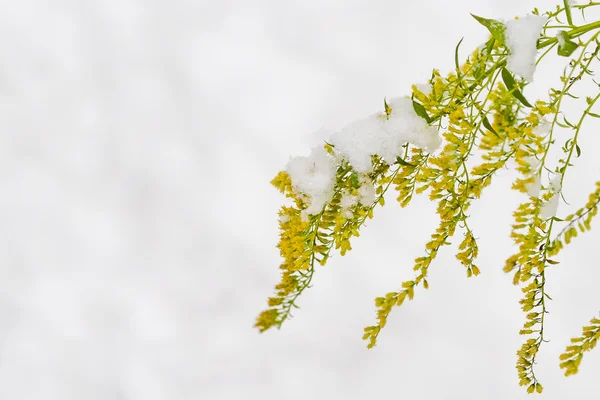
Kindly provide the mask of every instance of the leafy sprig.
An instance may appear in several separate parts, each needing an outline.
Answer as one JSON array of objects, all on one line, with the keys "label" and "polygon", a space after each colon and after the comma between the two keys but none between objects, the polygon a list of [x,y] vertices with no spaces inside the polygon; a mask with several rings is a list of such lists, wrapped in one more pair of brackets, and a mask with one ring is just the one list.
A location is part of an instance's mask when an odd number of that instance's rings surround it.
[{"label": "leafy sprig", "polygon": [[[283,206],[280,212],[280,243],[282,279],[269,301],[269,308],[261,313],[255,325],[262,331],[279,326],[289,318],[298,298],[311,285],[317,262],[324,266],[335,248],[343,255],[352,248],[350,238],[358,236],[366,220],[372,217],[376,206],[385,204],[385,194],[394,186],[400,206],[407,207],[414,195],[425,194],[438,205],[439,225],[425,246],[425,254],[414,259],[414,277],[402,283],[399,289],[375,299],[376,323],[365,328],[363,337],[370,348],[374,346],[393,309],[414,298],[417,287],[428,288],[429,268],[439,252],[459,230],[463,235],[455,256],[470,278],[482,272],[476,262],[479,251],[477,236],[469,224],[469,207],[491,183],[495,174],[514,163],[518,176],[511,187],[529,196],[515,211],[511,236],[518,250],[505,261],[504,271],[513,274],[513,283],[520,286],[524,296],[519,303],[526,314],[525,323],[519,333],[527,337],[517,353],[517,368],[520,385],[526,386],[529,393],[541,393],[543,389],[535,372],[538,353],[546,341],[545,324],[550,297],[546,290],[547,270],[560,263],[553,258],[580,233],[588,231],[600,205],[600,181],[584,206],[564,218],[555,216],[566,174],[583,153],[578,142],[585,120],[600,117],[594,109],[600,93],[586,97],[584,111],[575,118],[568,117],[564,111],[566,101],[580,101],[575,91],[585,82],[598,90],[600,86],[593,79],[593,70],[600,59],[600,21],[585,22],[585,12],[600,2],[572,5],[566,0],[554,10],[543,13],[547,18],[536,47],[542,51],[535,64],[547,58],[553,49],[567,62],[558,87],[549,89],[548,98],[531,101],[525,96],[526,80],[517,78],[510,69],[510,50],[505,22],[472,15],[490,34],[489,40],[460,64],[460,40],[454,52],[455,70],[444,77],[435,69],[426,86],[413,86],[411,98],[415,114],[440,131],[444,140],[441,151],[431,154],[405,143],[402,156],[389,165],[377,154],[372,155],[372,173],[360,174],[345,160],[337,167],[333,195],[318,214],[308,215],[305,195],[295,190],[290,178],[284,170],[271,182],[293,201],[293,206]],[[595,318],[584,329],[581,337],[574,338],[561,358],[566,376],[577,372],[584,352],[593,348],[600,337],[600,320]],[[557,140],[565,137],[561,158],[553,163],[549,155]],[[333,159],[344,159],[334,145],[326,144],[325,148]],[[385,99],[381,118],[389,118],[393,110]],[[367,201],[359,192],[373,191],[373,196]],[[543,173],[550,173],[549,184],[542,184]],[[541,15],[535,8],[532,14]],[[348,202],[348,196],[356,200]]]}]

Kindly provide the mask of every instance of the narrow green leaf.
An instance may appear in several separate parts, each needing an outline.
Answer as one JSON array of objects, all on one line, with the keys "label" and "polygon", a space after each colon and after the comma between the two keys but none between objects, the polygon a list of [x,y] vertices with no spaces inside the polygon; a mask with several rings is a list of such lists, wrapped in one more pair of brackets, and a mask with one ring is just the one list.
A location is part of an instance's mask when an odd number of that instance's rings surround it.
[{"label": "narrow green leaf", "polygon": [[567,32],[560,30],[557,35],[558,41],[557,54],[564,57],[568,57],[577,49],[579,45],[575,42],[571,40],[569,35]]},{"label": "narrow green leaf", "polygon": [[486,42],[486,50],[488,55],[491,54],[495,40],[496,39],[492,37],[492,38],[487,41],[489,42]]},{"label": "narrow green leaf", "polygon": [[581,150],[578,144],[576,144],[575,147],[577,155],[578,159],[579,158],[581,154]]},{"label": "narrow green leaf", "polygon": [[506,28],[503,22],[495,20],[481,17],[471,14],[479,23],[486,27],[493,37],[498,41],[503,44],[505,44],[505,32]]},{"label": "narrow green leaf", "polygon": [[482,122],[485,128],[492,132],[495,136],[500,137],[496,131],[493,128],[488,119],[486,115],[484,115],[482,119]]},{"label": "narrow green leaf", "polygon": [[586,113],[591,116],[596,118],[600,118],[600,115],[595,113],[589,112]]},{"label": "narrow green leaf", "polygon": [[481,79],[485,71],[485,65],[477,64],[473,69],[473,77],[479,82],[481,82]]},{"label": "narrow green leaf", "polygon": [[358,176],[356,172],[353,172],[350,177],[351,185],[354,188],[358,188],[360,187],[360,183],[358,179]]},{"label": "narrow green leaf", "polygon": [[571,94],[572,93],[566,92],[563,94],[566,95],[574,99],[579,99],[579,97]]},{"label": "narrow green leaf", "polygon": [[569,121],[567,120],[566,116],[563,115],[563,122],[570,127],[574,129],[576,129],[576,126]]},{"label": "narrow green leaf", "polygon": [[457,71],[457,75],[459,78],[461,71],[460,73],[459,56],[459,48],[461,44],[464,39],[464,36],[458,43],[455,49],[455,66]]},{"label": "narrow green leaf", "polygon": [[507,88],[517,100],[518,100],[525,106],[531,108],[531,105],[519,90],[517,85],[511,73],[505,68],[503,68],[501,74],[504,82]]},{"label": "narrow green leaf", "polygon": [[413,100],[413,107],[417,115],[421,117],[427,121],[429,123],[433,122],[432,121],[431,117],[427,114],[425,107],[421,104]]},{"label": "narrow green leaf", "polygon": [[405,166],[409,166],[414,168],[416,166],[413,164],[409,163],[400,157],[398,155],[397,159],[396,159],[399,164]]},{"label": "narrow green leaf", "polygon": [[385,97],[384,98],[384,109],[386,113],[387,117],[388,116],[391,114],[392,110],[390,106],[388,104]]},{"label": "narrow green leaf", "polygon": [[568,150],[568,148],[573,139],[571,138],[569,138],[565,143],[563,150],[565,152],[569,151]]},{"label": "narrow green leaf", "polygon": [[503,80],[508,89],[508,90],[512,90],[516,85],[516,83],[511,73],[505,68],[503,68],[501,72]]}]

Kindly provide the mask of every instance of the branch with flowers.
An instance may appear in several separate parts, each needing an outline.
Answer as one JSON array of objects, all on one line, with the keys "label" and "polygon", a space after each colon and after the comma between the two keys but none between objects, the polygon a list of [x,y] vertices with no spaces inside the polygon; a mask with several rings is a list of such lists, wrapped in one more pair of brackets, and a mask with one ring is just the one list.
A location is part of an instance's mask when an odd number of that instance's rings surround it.
[{"label": "branch with flowers", "polygon": [[[373,218],[375,207],[385,205],[385,196],[392,187],[401,207],[407,207],[415,195],[426,193],[437,205],[439,225],[425,246],[424,254],[414,259],[412,278],[402,283],[397,290],[375,299],[376,323],[365,328],[363,337],[370,348],[375,346],[392,310],[413,298],[419,288],[428,289],[429,269],[441,248],[456,234],[463,236],[456,255],[468,278],[479,275],[477,236],[469,222],[468,208],[478,199],[500,169],[514,168],[518,175],[511,188],[528,196],[515,211],[511,235],[517,251],[505,261],[504,271],[513,275],[513,284],[521,286],[523,294],[520,304],[526,315],[520,334],[526,338],[518,352],[517,367],[519,382],[530,393],[544,390],[535,373],[536,358],[546,340],[545,319],[551,298],[546,289],[546,270],[559,264],[553,258],[581,232],[589,231],[600,202],[600,180],[586,203],[574,213],[563,218],[557,216],[564,180],[582,152],[578,142],[584,123],[600,115],[594,111],[600,95],[600,85],[592,77],[600,59],[600,21],[585,22],[586,12],[600,5],[597,1],[579,5],[566,0],[554,10],[542,13],[535,9],[528,15],[507,22],[472,16],[491,33],[489,40],[473,51],[463,64],[459,63],[460,41],[455,50],[455,70],[444,76],[434,69],[428,83],[413,85],[411,96],[384,99],[382,111],[354,122],[332,135],[324,144],[313,149],[310,155],[293,158],[271,183],[292,201],[279,210],[280,241],[278,245],[283,261],[280,266],[282,277],[266,309],[257,317],[256,326],[261,332],[283,325],[297,306],[298,298],[312,283],[317,263],[325,266],[334,248],[344,255],[368,218]],[[549,89],[547,98],[529,101],[523,91],[533,79],[537,65],[555,52],[565,62],[559,85]],[[593,318],[580,337],[574,338],[561,357],[561,366],[568,376],[577,372],[584,353],[593,348],[600,337],[600,320]],[[565,112],[567,102],[581,102],[583,111],[577,114]],[[561,154],[556,161],[549,155],[558,145]]]}]

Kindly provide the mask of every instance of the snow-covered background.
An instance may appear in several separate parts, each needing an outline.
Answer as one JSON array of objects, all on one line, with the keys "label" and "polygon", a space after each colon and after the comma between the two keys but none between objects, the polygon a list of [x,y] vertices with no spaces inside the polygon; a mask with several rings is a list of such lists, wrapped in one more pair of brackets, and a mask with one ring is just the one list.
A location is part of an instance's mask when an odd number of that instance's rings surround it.
[{"label": "snow-covered background", "polygon": [[[433,66],[444,72],[452,68],[454,47],[464,35],[463,56],[488,36],[468,13],[500,18],[526,14],[537,4],[531,0],[406,1],[360,0],[172,0],[66,0],[44,1],[0,1],[0,297],[0,399],[140,399],[356,399],[379,398],[442,399],[526,399],[517,382],[515,364],[523,316],[518,305],[520,292],[500,270],[512,249],[508,235],[512,211],[522,196],[506,193],[511,181],[500,177],[471,212],[481,248],[481,276],[469,280],[448,248],[431,268],[430,291],[418,291],[414,300],[394,312],[375,349],[367,352],[361,330],[375,319],[373,298],[395,289],[412,274],[412,263],[437,223],[432,204],[424,198],[403,211],[391,200],[367,226],[347,257],[336,257],[317,273],[313,288],[304,295],[294,318],[280,330],[260,335],[251,327],[278,279],[277,210],[283,198],[268,182],[292,155],[306,154],[320,140],[354,119],[382,110],[382,98],[407,94],[411,83],[426,81]],[[548,330],[551,341],[542,349],[538,369],[548,399],[597,399],[600,350],[588,354],[579,375],[565,379],[558,368],[558,356],[567,342],[600,309],[596,250],[599,236],[592,231],[560,256],[561,264],[549,272],[551,303]],[[600,170],[590,148],[595,139],[586,139],[578,177],[565,185],[566,198],[575,206],[583,202]]]}]

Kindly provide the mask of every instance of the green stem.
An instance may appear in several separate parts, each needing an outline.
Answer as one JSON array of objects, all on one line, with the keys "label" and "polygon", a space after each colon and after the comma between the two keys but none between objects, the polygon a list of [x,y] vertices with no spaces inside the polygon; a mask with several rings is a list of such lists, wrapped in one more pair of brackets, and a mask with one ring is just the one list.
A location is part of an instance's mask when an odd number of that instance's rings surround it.
[{"label": "green stem", "polygon": [[[553,139],[554,131],[558,118],[560,109],[564,95],[569,90],[576,80],[571,80],[571,79],[575,73],[575,69],[581,62],[585,54],[587,48],[598,35],[598,33],[584,44],[579,56],[574,64],[571,68],[569,75],[565,77],[563,87],[557,97],[553,100],[552,105],[556,107],[556,111],[552,120],[548,139],[545,151],[540,164],[540,172],[543,167],[551,146]],[[588,65],[591,63],[592,58],[590,58]]]},{"label": "green stem", "polygon": [[[582,35],[592,30],[600,28],[600,20],[595,22],[591,23],[578,27],[566,32],[570,38],[574,38]],[[547,40],[538,44],[537,49],[541,49],[550,45],[557,42],[559,40],[555,37]]]},{"label": "green stem", "polygon": [[569,0],[563,0],[564,8],[567,19],[567,21],[570,26],[574,26],[572,19],[571,11],[571,7],[569,3]]}]

